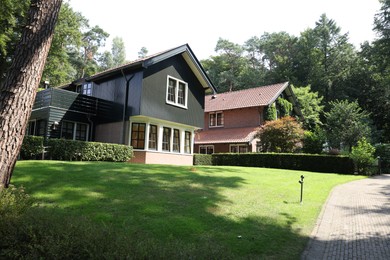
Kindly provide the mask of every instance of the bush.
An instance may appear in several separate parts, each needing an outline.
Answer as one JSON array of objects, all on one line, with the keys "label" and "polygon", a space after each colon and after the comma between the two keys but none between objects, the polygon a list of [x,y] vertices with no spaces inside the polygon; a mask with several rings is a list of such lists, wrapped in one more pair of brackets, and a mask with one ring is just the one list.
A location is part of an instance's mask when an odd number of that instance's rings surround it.
[{"label": "bush", "polygon": [[196,165],[212,165],[212,155],[210,154],[194,154],[193,159],[193,164]]},{"label": "bush", "polygon": [[375,145],[375,147],[376,150],[375,153],[376,158],[378,156],[380,157],[381,165],[382,172],[386,173],[390,173],[390,144],[379,144]]},{"label": "bush", "polygon": [[302,152],[306,153],[315,154],[319,154],[323,152],[323,148],[324,144],[326,141],[325,133],[322,129],[318,128],[316,128],[314,132],[309,131],[305,131],[304,135]]},{"label": "bush", "polygon": [[260,140],[260,145],[263,152],[294,152],[300,148],[303,137],[304,132],[301,126],[294,118],[288,116],[280,119],[268,122],[262,127],[257,136]]},{"label": "bush", "polygon": [[41,136],[27,136],[27,134],[24,138],[20,154],[22,159],[34,159],[38,156],[43,154],[44,148],[43,144],[44,138]]},{"label": "bush", "polygon": [[372,166],[375,161],[374,155],[375,151],[375,148],[364,138],[363,138],[357,142],[357,145],[352,147],[352,150],[350,154],[351,159],[353,160],[358,173],[361,174],[371,175],[372,174],[370,170]]},{"label": "bush", "polygon": [[78,141],[62,139],[50,139],[48,142],[49,149],[48,151],[52,159],[59,160],[71,160],[92,161],[103,161],[124,162],[129,161],[133,156],[133,152],[132,147],[124,145],[116,144],[103,143]]},{"label": "bush", "polygon": [[308,154],[294,154],[272,153],[246,153],[242,154],[236,153],[237,154],[228,153],[224,154],[213,154],[213,165],[241,166],[258,167],[273,168],[284,169],[301,170],[317,172],[352,174],[354,173],[354,166],[353,162],[349,157],[345,156],[312,155]]}]

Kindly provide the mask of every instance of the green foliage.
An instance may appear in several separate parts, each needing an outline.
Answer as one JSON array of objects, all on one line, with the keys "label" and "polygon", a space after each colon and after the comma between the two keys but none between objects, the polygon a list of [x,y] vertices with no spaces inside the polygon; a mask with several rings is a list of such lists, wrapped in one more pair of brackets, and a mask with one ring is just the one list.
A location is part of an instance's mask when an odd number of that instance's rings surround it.
[{"label": "green foliage", "polygon": [[291,116],[291,113],[293,109],[293,107],[292,103],[285,99],[280,97],[278,97],[277,100],[277,104],[280,109],[279,108],[280,113],[280,117]]},{"label": "green foliage", "polygon": [[276,105],[277,104],[273,103],[272,104],[266,107],[265,114],[265,121],[272,121],[277,119],[277,112]]},{"label": "green foliage", "polygon": [[260,138],[260,142],[261,148],[263,152],[293,152],[297,151],[300,147],[304,132],[301,126],[294,118],[290,117],[285,117],[272,121],[266,122],[266,123],[257,134],[257,137]]},{"label": "green foliage", "polygon": [[312,92],[310,84],[309,86],[303,87],[296,87],[292,86],[293,91],[297,98],[301,111],[303,115],[304,119],[303,123],[305,128],[311,130],[315,129],[316,126],[321,126],[322,124],[320,117],[323,112],[324,107],[321,103],[323,99],[323,97],[318,96],[318,92]]},{"label": "green foliage", "polygon": [[304,135],[302,152],[306,153],[315,154],[319,154],[323,152],[324,145],[326,141],[326,135],[324,131],[320,128],[316,127],[314,131],[305,131]]},{"label": "green foliage", "polygon": [[44,138],[40,136],[27,136],[27,134],[24,138],[20,153],[22,159],[32,159],[42,154],[44,148],[43,144]]},{"label": "green foliage", "polygon": [[[17,188],[10,184],[8,188],[0,188],[0,215],[1,223],[5,223],[19,218],[32,206],[33,202],[29,195],[25,193],[25,189],[22,187]],[[0,231],[2,230],[0,227]],[[1,259],[1,253],[0,256]]]},{"label": "green foliage", "polygon": [[193,157],[193,164],[196,165],[212,165],[212,155],[210,154],[194,154]]},{"label": "green foliage", "polygon": [[370,137],[371,133],[369,114],[365,111],[361,109],[356,101],[352,102],[346,100],[342,101],[329,102],[331,106],[331,111],[325,113],[327,129],[327,134],[328,140],[332,148],[350,148],[357,144],[358,140],[362,139],[363,137],[368,138]]},{"label": "green foliage", "polygon": [[2,82],[6,71],[9,66],[13,56],[14,49],[19,38],[21,34],[21,31],[30,2],[25,0],[2,0],[0,6],[0,82]]},{"label": "green foliage", "polygon": [[357,145],[352,147],[352,152],[350,153],[350,157],[354,162],[356,166],[357,170],[359,174],[364,174],[371,175],[371,170],[372,166],[375,161],[374,155],[375,151],[375,148],[364,138],[363,138],[357,142]]},{"label": "green foliage", "polygon": [[318,172],[328,172],[346,174],[354,174],[354,166],[353,162],[349,157],[345,156],[312,155],[306,154],[295,154],[273,153],[244,153],[242,154],[218,153],[213,155],[213,165],[238,166],[274,168],[283,169],[300,170]]},{"label": "green foliage", "polygon": [[48,152],[51,158],[55,160],[71,160],[92,161],[103,161],[124,162],[129,161],[133,156],[133,152],[132,147],[124,145],[104,143],[90,142],[78,141],[62,139],[51,139],[47,142],[49,147]]},{"label": "green foliage", "polygon": [[390,173],[390,144],[376,144],[375,147],[375,156],[379,156],[380,157],[381,167],[382,168],[384,173]]}]

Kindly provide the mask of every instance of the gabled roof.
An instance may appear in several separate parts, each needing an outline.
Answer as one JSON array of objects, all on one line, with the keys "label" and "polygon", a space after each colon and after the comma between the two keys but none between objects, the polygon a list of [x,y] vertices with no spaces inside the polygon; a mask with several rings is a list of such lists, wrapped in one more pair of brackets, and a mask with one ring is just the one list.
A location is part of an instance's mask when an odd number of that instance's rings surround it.
[{"label": "gabled roof", "polygon": [[247,89],[242,90],[223,93],[219,94],[209,95],[205,97],[205,112],[209,112],[226,110],[242,108],[262,106],[267,106],[273,103],[285,89],[289,86],[288,82],[270,85]]},{"label": "gabled roof", "polygon": [[214,86],[188,44],[184,44],[184,45],[161,52],[139,59],[133,61],[98,73],[86,78],[86,81],[91,81],[100,80],[118,74],[122,74],[122,72],[128,72],[134,70],[146,68],[161,61],[165,60],[172,57],[176,55],[181,55],[189,66],[200,82],[205,89],[211,88],[212,92],[217,92]]},{"label": "gabled roof", "polygon": [[228,143],[238,143],[251,142],[254,138],[257,132],[261,128],[257,127],[246,127],[242,128],[224,128],[207,130],[203,130],[196,133],[194,141],[195,141],[195,144],[205,144]]}]

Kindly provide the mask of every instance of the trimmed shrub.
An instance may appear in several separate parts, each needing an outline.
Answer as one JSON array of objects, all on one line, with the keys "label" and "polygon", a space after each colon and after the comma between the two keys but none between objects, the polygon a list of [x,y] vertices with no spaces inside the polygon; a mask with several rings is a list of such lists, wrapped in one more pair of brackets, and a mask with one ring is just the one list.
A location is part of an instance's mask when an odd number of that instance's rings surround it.
[{"label": "trimmed shrub", "polygon": [[62,139],[50,139],[48,142],[49,149],[48,150],[51,158],[55,160],[67,160],[74,161],[72,160],[85,161],[103,161],[124,162],[129,161],[133,156],[133,151],[132,147],[124,145],[116,144],[103,143],[78,141]]},{"label": "trimmed shrub", "polygon": [[193,159],[193,164],[196,165],[212,165],[212,155],[210,154],[194,154]]},{"label": "trimmed shrub", "polygon": [[44,139],[42,136],[27,136],[27,134],[24,138],[23,143],[21,149],[20,155],[22,159],[34,159],[38,156],[43,154],[42,153],[44,149],[43,143]]},{"label": "trimmed shrub", "polygon": [[213,165],[238,166],[260,167],[285,169],[300,170],[318,172],[352,174],[354,173],[354,165],[352,159],[346,156],[333,156],[321,155],[299,154],[273,153],[246,153],[240,154],[222,153],[220,154],[213,154]]}]

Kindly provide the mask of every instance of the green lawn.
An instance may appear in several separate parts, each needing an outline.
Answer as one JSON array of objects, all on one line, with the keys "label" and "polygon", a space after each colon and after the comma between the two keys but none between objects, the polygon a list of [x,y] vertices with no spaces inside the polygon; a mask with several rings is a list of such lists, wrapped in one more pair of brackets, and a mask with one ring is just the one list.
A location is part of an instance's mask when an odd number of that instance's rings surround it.
[{"label": "green lawn", "polygon": [[[238,258],[298,259],[307,242],[321,208],[331,189],[336,185],[364,177],[354,176],[259,168],[200,166],[195,167],[155,165],[141,165],[120,163],[38,161],[19,161],[11,181],[16,186],[23,185],[28,193],[39,202],[39,207],[43,209],[51,208],[58,222],[69,217],[85,216],[95,223],[112,229],[116,233],[130,238],[133,248],[141,245],[144,255],[167,256],[174,258]],[[299,178],[302,174],[305,176],[303,204],[299,204],[300,192]],[[164,252],[153,252],[159,250]]]}]

